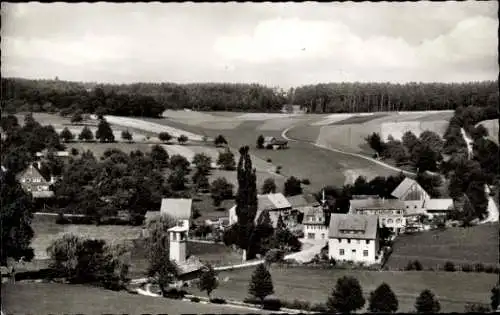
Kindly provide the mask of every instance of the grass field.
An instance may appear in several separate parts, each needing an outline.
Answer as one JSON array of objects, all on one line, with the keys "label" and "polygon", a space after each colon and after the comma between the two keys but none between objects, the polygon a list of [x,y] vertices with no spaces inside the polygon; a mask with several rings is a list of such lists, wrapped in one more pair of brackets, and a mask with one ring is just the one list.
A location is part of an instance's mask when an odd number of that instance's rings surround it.
[{"label": "grass field", "polygon": [[[464,312],[464,306],[467,302],[482,303],[489,303],[490,291],[497,281],[492,275],[486,274],[453,273],[435,272],[392,272],[333,270],[302,267],[287,268],[271,267],[271,273],[276,297],[288,300],[298,299],[318,303],[325,303],[338,278],[347,275],[356,277],[362,286],[364,294],[367,298],[370,292],[383,282],[389,284],[399,299],[399,312],[406,312],[413,311],[415,299],[422,290],[431,289],[437,296],[441,304],[441,312]],[[244,299],[247,295],[249,281],[254,268],[247,268],[223,272],[219,274],[221,278],[229,277],[227,282],[222,282],[215,292],[216,295],[237,299]]]},{"label": "grass field", "polygon": [[204,304],[188,302],[170,299],[134,295],[124,292],[117,292],[89,286],[47,283],[19,283],[15,284],[2,284],[2,310],[7,314],[90,314],[94,315],[111,314],[225,314],[265,313],[258,310],[251,310],[224,305]]},{"label": "grass field", "polygon": [[335,125],[356,124],[362,124],[373,120],[376,119],[384,117],[388,115],[387,113],[375,113],[371,115],[356,116],[352,116],[344,120],[339,121],[331,124],[329,125]]},{"label": "grass field", "polygon": [[466,263],[470,264],[479,263],[494,265],[498,264],[499,232],[499,225],[498,224],[488,224],[466,228],[449,228],[443,231],[430,231],[418,233],[411,235],[402,235],[397,237],[393,247],[393,251],[387,263],[388,268],[403,268],[407,265],[408,261],[418,259],[424,268],[429,267],[435,268],[438,264],[442,267],[446,261],[451,261],[457,264],[462,264]]},{"label": "grass field", "polygon": [[481,125],[483,125],[488,131],[488,138],[498,144],[499,142],[498,136],[499,132],[499,120],[497,119],[494,119],[490,120],[486,120],[476,124],[476,126]]}]

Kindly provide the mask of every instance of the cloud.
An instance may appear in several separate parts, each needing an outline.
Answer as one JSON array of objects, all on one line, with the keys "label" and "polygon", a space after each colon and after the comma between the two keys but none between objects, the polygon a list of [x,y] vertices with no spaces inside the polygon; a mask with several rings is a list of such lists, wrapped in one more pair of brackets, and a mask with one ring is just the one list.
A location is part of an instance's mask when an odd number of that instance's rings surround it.
[{"label": "cloud", "polygon": [[498,73],[497,44],[498,19],[495,14],[498,2],[460,2],[374,3],[232,3],[203,4],[183,3],[112,4],[108,3],[89,4],[39,3],[9,4],[2,3],[2,72],[3,76],[44,77],[58,76],[62,79],[118,82],[151,81],[190,82],[216,81],[235,82],[258,82],[286,87],[317,82],[350,81],[458,81],[495,79]]}]

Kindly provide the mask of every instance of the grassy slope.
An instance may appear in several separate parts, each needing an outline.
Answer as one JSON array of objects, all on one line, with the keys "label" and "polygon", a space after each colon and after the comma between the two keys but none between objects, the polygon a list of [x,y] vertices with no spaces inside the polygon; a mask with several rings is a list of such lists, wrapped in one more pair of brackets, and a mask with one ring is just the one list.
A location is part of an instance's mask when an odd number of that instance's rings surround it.
[{"label": "grassy slope", "polygon": [[[286,268],[272,267],[271,272],[276,296],[288,300],[299,299],[319,303],[324,303],[339,277],[346,275],[354,276],[359,280],[366,297],[379,285],[384,281],[389,284],[399,299],[399,312],[407,312],[412,310],[416,298],[423,289],[431,289],[438,297],[441,303],[441,310],[445,312],[463,312],[465,303],[469,302],[482,303],[488,303],[491,289],[496,282],[496,278],[486,274],[448,273],[440,272],[393,272],[310,269],[300,267],[292,268]],[[229,278],[221,283],[214,294],[237,299],[244,299],[247,295],[249,281],[254,268],[220,272],[220,279]]]},{"label": "grassy slope", "polygon": [[438,263],[442,267],[446,261],[451,261],[457,264],[468,263],[498,264],[498,250],[499,246],[498,229],[498,224],[490,224],[466,228],[449,228],[444,231],[433,231],[423,232],[412,235],[402,235],[397,238],[394,245],[392,253],[387,264],[391,268],[403,268],[407,265],[408,261],[418,259],[424,267],[430,267],[435,268]]},{"label": "grassy slope", "polygon": [[[116,292],[87,286],[46,283],[20,283],[16,284],[2,284],[2,309],[7,314],[91,314],[99,315],[104,314],[196,314],[209,313],[216,314],[220,313],[231,314],[237,313],[242,314],[249,313],[250,310],[221,305],[208,305],[169,299],[134,295],[124,292]],[[257,310],[252,310],[251,313],[262,313]]]},{"label": "grassy slope", "polygon": [[81,153],[89,150],[93,152],[96,158],[100,158],[107,149],[117,149],[122,151],[128,155],[131,151],[139,150],[145,153],[150,151],[152,144],[140,143],[101,143],[97,142],[93,143],[73,142],[71,143],[65,143],[69,151],[72,148],[76,148],[80,154]]}]

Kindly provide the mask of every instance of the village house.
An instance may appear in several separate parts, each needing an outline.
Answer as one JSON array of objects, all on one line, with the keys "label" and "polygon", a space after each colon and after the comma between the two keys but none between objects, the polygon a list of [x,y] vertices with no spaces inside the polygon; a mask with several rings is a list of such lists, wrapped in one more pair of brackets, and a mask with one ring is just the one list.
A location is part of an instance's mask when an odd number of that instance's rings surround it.
[{"label": "village house", "polygon": [[290,213],[290,220],[297,224],[302,222],[306,212],[309,212],[311,207],[319,207],[320,204],[313,195],[309,194],[301,194],[293,196],[287,197],[292,209]]},{"label": "village house", "polygon": [[301,105],[286,104],[282,107],[281,111],[282,113],[289,114],[302,114],[307,112],[308,111],[303,109],[302,110]]},{"label": "village house", "polygon": [[[277,225],[278,219],[281,214],[282,218],[286,225],[293,224],[293,220],[289,218],[291,213],[292,208],[289,202],[282,193],[276,193],[272,194],[259,195],[257,196],[258,202],[258,207],[255,219],[256,224],[263,212],[268,212],[272,223],[275,228]],[[229,225],[232,225],[236,223],[238,219],[236,213],[236,204],[233,207],[229,209]]]},{"label": "village house", "polygon": [[405,205],[402,201],[395,199],[386,199],[368,199],[350,200],[350,206],[349,213],[355,215],[375,215],[379,217],[379,226],[384,226],[392,230],[397,235],[403,231],[406,224],[407,215],[405,217]]},{"label": "village house", "polygon": [[55,182],[53,176],[49,182],[40,172],[36,164],[30,164],[27,169],[17,175],[17,179],[24,191],[32,195],[33,198],[51,198],[54,196],[54,192],[50,190],[50,186]]},{"label": "village house", "polygon": [[432,198],[418,183],[418,182],[410,178],[405,178],[396,188],[391,194],[393,196],[404,202],[407,213],[413,212],[417,215],[427,215],[432,218],[437,215],[445,215],[454,208],[453,200],[450,198]]},{"label": "village house", "polygon": [[265,136],[264,139],[263,147],[267,149],[271,149],[275,150],[282,149],[286,149],[288,145],[288,141],[284,140],[279,140],[274,137],[270,136]]},{"label": "village house", "polygon": [[148,211],[145,216],[146,221],[152,220],[162,215],[167,215],[173,218],[178,222],[182,222],[187,221],[187,226],[189,230],[189,224],[192,214],[192,199],[174,198],[162,198],[161,204],[160,211]]},{"label": "village house", "polygon": [[[64,158],[69,158],[70,155],[68,151],[55,151],[53,152],[52,152],[55,157]],[[40,159],[45,158],[45,159],[49,157],[50,153],[51,152],[47,149],[45,149],[40,152],[38,152],[36,153],[36,157]]]},{"label": "village house", "polygon": [[310,206],[304,209],[304,218],[302,222],[303,226],[304,238],[314,240],[328,240],[328,225],[327,225],[323,208],[318,205],[316,206]]},{"label": "village house", "polygon": [[371,264],[379,261],[379,237],[378,230],[379,226],[377,216],[373,215],[337,214],[332,214],[330,219],[328,241],[329,257],[338,260],[360,262]]}]

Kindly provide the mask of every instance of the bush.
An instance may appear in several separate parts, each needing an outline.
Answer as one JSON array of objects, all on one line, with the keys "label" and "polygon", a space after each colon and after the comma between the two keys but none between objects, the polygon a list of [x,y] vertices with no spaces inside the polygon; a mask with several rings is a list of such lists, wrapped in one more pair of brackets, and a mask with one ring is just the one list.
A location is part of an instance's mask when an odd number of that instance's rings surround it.
[{"label": "bush", "polygon": [[271,158],[267,158],[266,160],[268,163],[272,163],[272,159]]},{"label": "bush", "polygon": [[464,272],[471,272],[473,270],[472,266],[468,264],[464,264],[463,266],[462,264],[461,270]]},{"label": "bush", "polygon": [[484,272],[489,273],[494,273],[495,271],[495,267],[490,265],[487,265],[486,267],[485,265]]},{"label": "bush", "polygon": [[281,309],[282,304],[280,300],[276,298],[265,298],[263,302],[263,309],[266,310],[272,310],[276,311]]},{"label": "bush", "polygon": [[222,298],[211,298],[210,301],[211,303],[216,304],[226,304],[226,300]]},{"label": "bush", "polygon": [[480,304],[467,303],[465,306],[465,312],[472,313],[485,313],[490,312],[490,310],[489,306]]},{"label": "bush", "polygon": [[306,301],[302,301],[296,299],[291,302],[286,301],[282,301],[282,307],[293,309],[304,310],[308,311],[311,309],[311,305],[310,302]]},{"label": "bush", "polygon": [[200,298],[196,297],[191,297],[190,300],[191,302],[195,302],[196,303],[200,302]]},{"label": "bush", "polygon": [[444,265],[444,270],[448,272],[454,272],[456,271],[455,264],[454,266],[453,262],[447,261]]},{"label": "bush", "polygon": [[56,220],[56,224],[69,224],[70,222],[61,212],[60,214],[59,212],[58,217]]},{"label": "bush", "polygon": [[260,300],[254,297],[248,297],[243,300],[244,303],[253,304],[260,304],[261,302]]},{"label": "bush", "polygon": [[484,272],[485,268],[483,264],[482,263],[478,263],[474,265],[474,271],[477,272]]},{"label": "bush", "polygon": [[283,250],[277,249],[271,249],[266,253],[265,257],[265,261],[270,264],[275,263],[282,262],[284,259],[285,254]]},{"label": "bush", "polygon": [[321,303],[317,304],[315,304],[311,307],[311,311],[315,312],[319,312],[324,313],[328,312],[328,309],[326,305]]},{"label": "bush", "polygon": [[71,155],[75,156],[79,154],[79,153],[78,149],[74,148],[71,148],[70,153],[71,151]]},{"label": "bush", "polygon": [[170,288],[172,289],[168,289],[164,294],[164,297],[168,298],[177,299],[182,299],[187,293],[187,292],[183,290],[179,290],[175,288]]},{"label": "bush", "polygon": [[310,183],[311,183],[309,179],[305,178],[306,179],[302,179],[301,183],[305,185],[310,185]]},{"label": "bush", "polygon": [[412,270],[421,271],[423,269],[421,263],[417,260],[413,261],[409,261],[407,265],[404,270],[410,271]]}]

